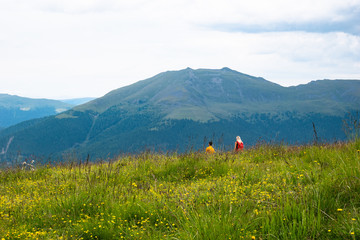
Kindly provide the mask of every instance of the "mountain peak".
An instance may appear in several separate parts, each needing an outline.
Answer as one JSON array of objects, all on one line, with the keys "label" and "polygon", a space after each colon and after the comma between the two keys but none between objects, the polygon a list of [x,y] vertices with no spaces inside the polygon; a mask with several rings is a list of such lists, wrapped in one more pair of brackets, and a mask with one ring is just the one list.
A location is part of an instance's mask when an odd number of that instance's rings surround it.
[{"label": "mountain peak", "polygon": [[224,67],[220,70],[225,71],[235,71],[227,67]]},{"label": "mountain peak", "polygon": [[120,88],[109,93],[103,97],[95,100],[76,109],[84,111],[90,110],[101,113],[114,106],[120,105],[124,108],[134,109],[134,106],[142,107],[146,106],[152,109],[158,109],[166,118],[177,119],[183,119],[185,118],[203,121],[215,120],[233,114],[247,105],[240,105],[246,102],[259,102],[270,101],[273,99],[279,99],[281,86],[262,79],[241,73],[233,70],[227,67],[220,69],[192,69],[188,67],[182,70],[164,72],[126,87]]}]

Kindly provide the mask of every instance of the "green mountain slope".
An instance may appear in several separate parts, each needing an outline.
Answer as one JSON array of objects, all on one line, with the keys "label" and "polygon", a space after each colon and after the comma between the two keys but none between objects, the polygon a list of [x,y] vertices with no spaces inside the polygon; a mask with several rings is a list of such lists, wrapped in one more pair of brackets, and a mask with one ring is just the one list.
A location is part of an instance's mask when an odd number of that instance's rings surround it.
[{"label": "green mountain slope", "polygon": [[216,148],[230,149],[237,135],[241,135],[247,146],[255,144],[258,140],[293,143],[302,143],[314,140],[314,125],[319,139],[332,141],[346,139],[342,129],[342,120],[347,112],[360,110],[360,81],[352,80],[324,80],[294,87],[283,87],[260,78],[254,77],[225,68],[218,70],[201,69],[195,70],[189,68],[184,70],[164,72],[153,77],[110,92],[102,97],[57,115],[34,121],[29,121],[0,131],[0,151],[3,147],[2,159],[9,159],[17,154],[28,155],[61,157],[62,154],[85,156],[89,154],[93,157],[107,157],[122,153],[142,151],[148,149],[167,151],[201,150],[208,140],[213,139]]},{"label": "green mountain slope", "polygon": [[115,105],[120,105],[124,108],[132,109],[135,106],[155,106],[159,112],[166,115],[166,118],[173,119],[190,119],[204,122],[221,118],[226,118],[242,110],[249,110],[253,107],[246,104],[256,104],[260,102],[273,101],[280,101],[286,97],[283,92],[284,88],[261,78],[257,78],[236,72],[226,68],[219,70],[209,70],[205,69],[195,70],[189,68],[181,71],[172,71],[159,74],[154,77],[111,92],[101,98],[84,105],[76,109],[81,111],[90,109],[100,113]]},{"label": "green mountain slope", "polygon": [[26,120],[43,117],[45,116],[54,115],[67,110],[74,106],[70,104],[55,100],[41,99],[34,99],[5,94],[0,94],[0,127],[7,127],[18,123]]}]

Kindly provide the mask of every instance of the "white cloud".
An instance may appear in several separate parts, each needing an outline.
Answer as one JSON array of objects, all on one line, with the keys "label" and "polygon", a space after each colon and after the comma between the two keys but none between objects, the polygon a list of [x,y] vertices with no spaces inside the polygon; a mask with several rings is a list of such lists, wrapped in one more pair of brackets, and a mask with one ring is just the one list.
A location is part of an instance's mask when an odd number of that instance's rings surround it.
[{"label": "white cloud", "polygon": [[283,85],[293,85],[323,78],[360,78],[359,63],[360,44],[358,22],[351,22],[359,11],[360,1],[352,0],[334,0],[300,1],[284,0],[264,1],[258,0],[248,1],[176,0],[172,1],[158,0],[147,1],[143,0],[95,0],[79,1],[65,0],[61,1],[47,0],[0,0],[0,92],[9,93],[33,97],[66,98],[75,97],[100,96],[111,90],[152,76],[162,71],[186,68],[221,68],[226,66],[251,75],[260,76]]}]

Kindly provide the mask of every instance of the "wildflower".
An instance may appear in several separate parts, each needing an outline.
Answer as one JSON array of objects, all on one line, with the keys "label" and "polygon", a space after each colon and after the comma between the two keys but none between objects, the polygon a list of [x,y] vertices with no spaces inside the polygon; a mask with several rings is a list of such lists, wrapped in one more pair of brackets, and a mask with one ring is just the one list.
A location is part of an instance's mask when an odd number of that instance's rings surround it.
[{"label": "wildflower", "polygon": [[257,238],[254,236],[252,236],[251,239],[254,240]]},{"label": "wildflower", "polygon": [[344,210],[340,208],[336,210],[340,212]]},{"label": "wildflower", "polygon": [[352,232],[351,231],[351,235],[354,235],[356,233]]}]

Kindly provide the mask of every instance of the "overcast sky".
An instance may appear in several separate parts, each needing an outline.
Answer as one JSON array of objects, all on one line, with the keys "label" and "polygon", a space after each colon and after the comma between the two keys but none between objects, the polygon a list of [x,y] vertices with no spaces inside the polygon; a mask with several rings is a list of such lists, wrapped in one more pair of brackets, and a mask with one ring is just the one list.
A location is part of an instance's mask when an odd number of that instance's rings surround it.
[{"label": "overcast sky", "polygon": [[26,97],[59,99],[83,97],[99,97],[114,89],[148,78],[168,70],[179,70],[189,67],[194,69],[203,68],[219,69],[225,67],[247,74],[266,79],[284,86],[297,85],[320,79],[360,79],[360,0],[188,0],[0,0],[0,93],[7,93]]}]

